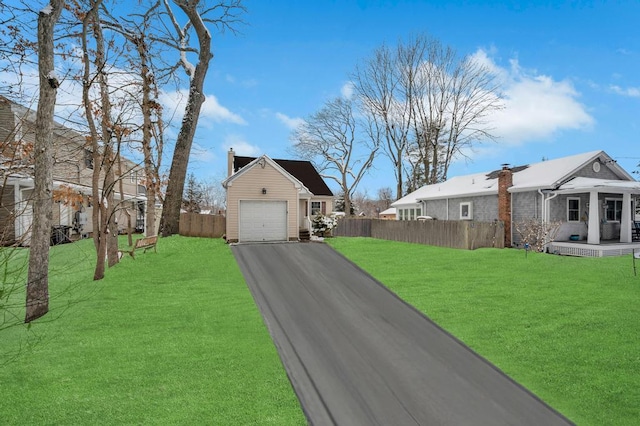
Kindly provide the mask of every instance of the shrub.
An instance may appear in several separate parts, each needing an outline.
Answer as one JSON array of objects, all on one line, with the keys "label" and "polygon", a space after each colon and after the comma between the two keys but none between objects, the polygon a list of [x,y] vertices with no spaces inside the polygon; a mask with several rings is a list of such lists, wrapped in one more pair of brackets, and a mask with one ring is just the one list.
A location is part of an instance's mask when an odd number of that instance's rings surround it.
[{"label": "shrub", "polygon": [[337,224],[337,219],[334,217],[328,216],[321,214],[317,214],[312,220],[312,229],[314,234],[324,237],[326,232],[330,232]]}]

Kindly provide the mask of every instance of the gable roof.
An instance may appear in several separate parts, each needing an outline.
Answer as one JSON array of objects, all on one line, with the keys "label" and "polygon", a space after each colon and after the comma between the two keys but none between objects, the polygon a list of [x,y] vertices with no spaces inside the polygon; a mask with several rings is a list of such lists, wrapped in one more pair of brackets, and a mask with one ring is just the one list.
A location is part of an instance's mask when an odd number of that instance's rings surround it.
[{"label": "gable roof", "polygon": [[222,183],[222,187],[227,188],[232,185],[232,182],[248,172],[255,167],[260,167],[264,168],[266,164],[268,164],[281,174],[286,179],[290,181],[295,187],[301,191],[301,194],[312,195],[308,188],[299,180],[285,170],[272,159],[266,155],[261,155],[263,156],[255,158],[246,165],[230,175]]},{"label": "gable roof", "polygon": [[[273,159],[273,161],[303,184],[313,195],[320,196],[333,196],[332,192],[328,187],[311,162],[299,160],[293,160]],[[234,174],[249,164],[257,158],[255,157],[235,156],[233,167]]]},{"label": "gable roof", "polygon": [[593,151],[585,153],[536,163],[518,173],[514,173],[513,178],[513,187],[510,188],[510,192],[517,192],[541,189],[555,189],[568,180],[572,178],[575,173],[590,163],[598,159],[602,164],[607,166],[622,180],[636,181],[633,177],[623,169],[607,154],[603,151]]},{"label": "gable roof", "polygon": [[[588,164],[598,159],[604,166],[608,167],[623,181],[636,181],[633,177],[623,169],[603,151],[593,151],[585,153],[511,168],[513,175],[513,186],[509,187],[509,192],[535,191],[539,189],[555,190],[560,188],[562,184],[574,178],[574,174]],[[493,195],[498,193],[498,174],[500,170],[454,177],[444,182],[424,186],[393,203],[392,206],[411,205],[416,204],[422,200],[432,200],[470,196]]]}]

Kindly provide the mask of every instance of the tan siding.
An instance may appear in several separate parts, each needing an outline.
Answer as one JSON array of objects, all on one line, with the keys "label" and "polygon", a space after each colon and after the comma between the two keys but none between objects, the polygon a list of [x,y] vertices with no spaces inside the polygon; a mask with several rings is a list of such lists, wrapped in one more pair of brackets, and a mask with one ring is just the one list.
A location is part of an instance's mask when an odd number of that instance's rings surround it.
[{"label": "tan siding", "polygon": [[[239,200],[273,200],[288,201],[288,238],[293,239],[298,237],[298,191],[291,180],[287,179],[284,175],[267,163],[265,168],[255,167],[245,172],[234,180],[227,190],[227,239],[234,241],[238,240],[239,232]],[[262,188],[267,189],[267,194],[262,194]]]},{"label": "tan siding", "polygon": [[14,126],[14,119],[9,105],[3,102],[0,102],[0,144],[4,144],[3,145],[13,138]]},{"label": "tan siding", "polygon": [[11,214],[14,209],[14,186],[9,186],[7,187],[0,187],[0,243],[12,243],[15,239],[15,223]]},{"label": "tan siding", "polygon": [[[85,167],[85,148],[86,142],[83,135],[69,128],[56,124],[53,140],[53,179],[61,181],[91,187],[92,183],[93,169]],[[4,136],[0,141],[5,142],[8,135],[15,130],[15,122],[24,115],[21,108],[0,102],[0,136]],[[137,183],[131,183],[127,172],[132,168],[137,166],[131,160],[123,159],[123,190],[127,196],[136,196],[138,191]],[[20,134],[22,142],[35,143],[35,133],[34,124],[28,120],[30,116],[28,115],[27,120],[22,122]],[[99,181],[103,181],[104,173]],[[118,193],[119,187],[115,186]]]},{"label": "tan siding", "polygon": [[325,202],[326,204],[326,215],[330,215],[334,210],[333,199],[333,197],[325,196],[313,196],[310,201],[316,201]]}]

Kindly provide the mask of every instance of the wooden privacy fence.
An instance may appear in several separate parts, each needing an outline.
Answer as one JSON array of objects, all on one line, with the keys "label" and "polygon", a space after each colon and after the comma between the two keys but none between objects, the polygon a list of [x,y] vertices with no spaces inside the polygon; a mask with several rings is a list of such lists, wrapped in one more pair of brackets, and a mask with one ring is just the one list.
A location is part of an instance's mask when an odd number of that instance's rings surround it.
[{"label": "wooden privacy fence", "polygon": [[183,236],[197,237],[220,238],[225,234],[226,228],[226,220],[224,216],[218,215],[212,215],[193,213],[180,213],[179,234]]},{"label": "wooden privacy fence", "polygon": [[445,247],[465,249],[474,249],[484,247],[504,248],[504,227],[503,222],[447,221],[440,220],[420,221],[395,221],[391,220],[343,218],[339,220],[338,225],[331,233],[335,236],[367,237]]}]

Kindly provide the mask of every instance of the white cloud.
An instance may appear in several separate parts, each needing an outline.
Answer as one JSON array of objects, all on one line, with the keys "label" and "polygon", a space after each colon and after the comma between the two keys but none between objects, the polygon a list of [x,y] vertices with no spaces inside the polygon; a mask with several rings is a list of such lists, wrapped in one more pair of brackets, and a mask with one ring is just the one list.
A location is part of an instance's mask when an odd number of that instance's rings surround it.
[{"label": "white cloud", "polygon": [[226,153],[232,147],[237,155],[246,156],[257,156],[261,154],[261,149],[257,145],[253,145],[246,141],[242,136],[238,135],[228,135],[222,145],[222,147]]},{"label": "white cloud", "polygon": [[286,115],[282,113],[276,112],[275,114],[278,119],[286,126],[290,129],[293,130],[297,129],[300,125],[304,123],[304,120],[301,118],[293,118]]},{"label": "white cloud", "polygon": [[[232,112],[228,109],[220,104],[214,95],[205,95],[205,101],[202,105],[199,124],[205,125],[209,122],[221,123],[224,122],[243,125],[248,123],[240,116]],[[184,89],[179,91],[167,92],[162,92],[160,96],[160,100],[163,105],[170,115],[175,112],[175,120],[181,120],[188,97],[188,90]]]},{"label": "white cloud", "polygon": [[623,88],[619,86],[615,85],[611,85],[613,86],[610,86],[610,90],[615,93],[623,96],[630,97],[640,98],[640,88],[636,87],[631,87]]},{"label": "white cloud", "polygon": [[501,138],[501,142],[512,145],[527,142],[534,142],[550,138],[557,132],[564,130],[575,130],[587,128],[594,124],[594,119],[587,111],[585,106],[578,101],[579,95],[570,80],[556,81],[551,76],[539,75],[534,71],[522,69],[517,59],[510,60],[510,68],[499,67],[484,51],[480,50],[473,56],[492,72],[501,84],[504,100],[504,109],[493,113],[489,119],[495,135]]},{"label": "white cloud", "polygon": [[341,89],[341,93],[342,97],[346,99],[350,99],[353,97],[354,93],[354,86],[353,82],[349,81],[344,84]]}]

